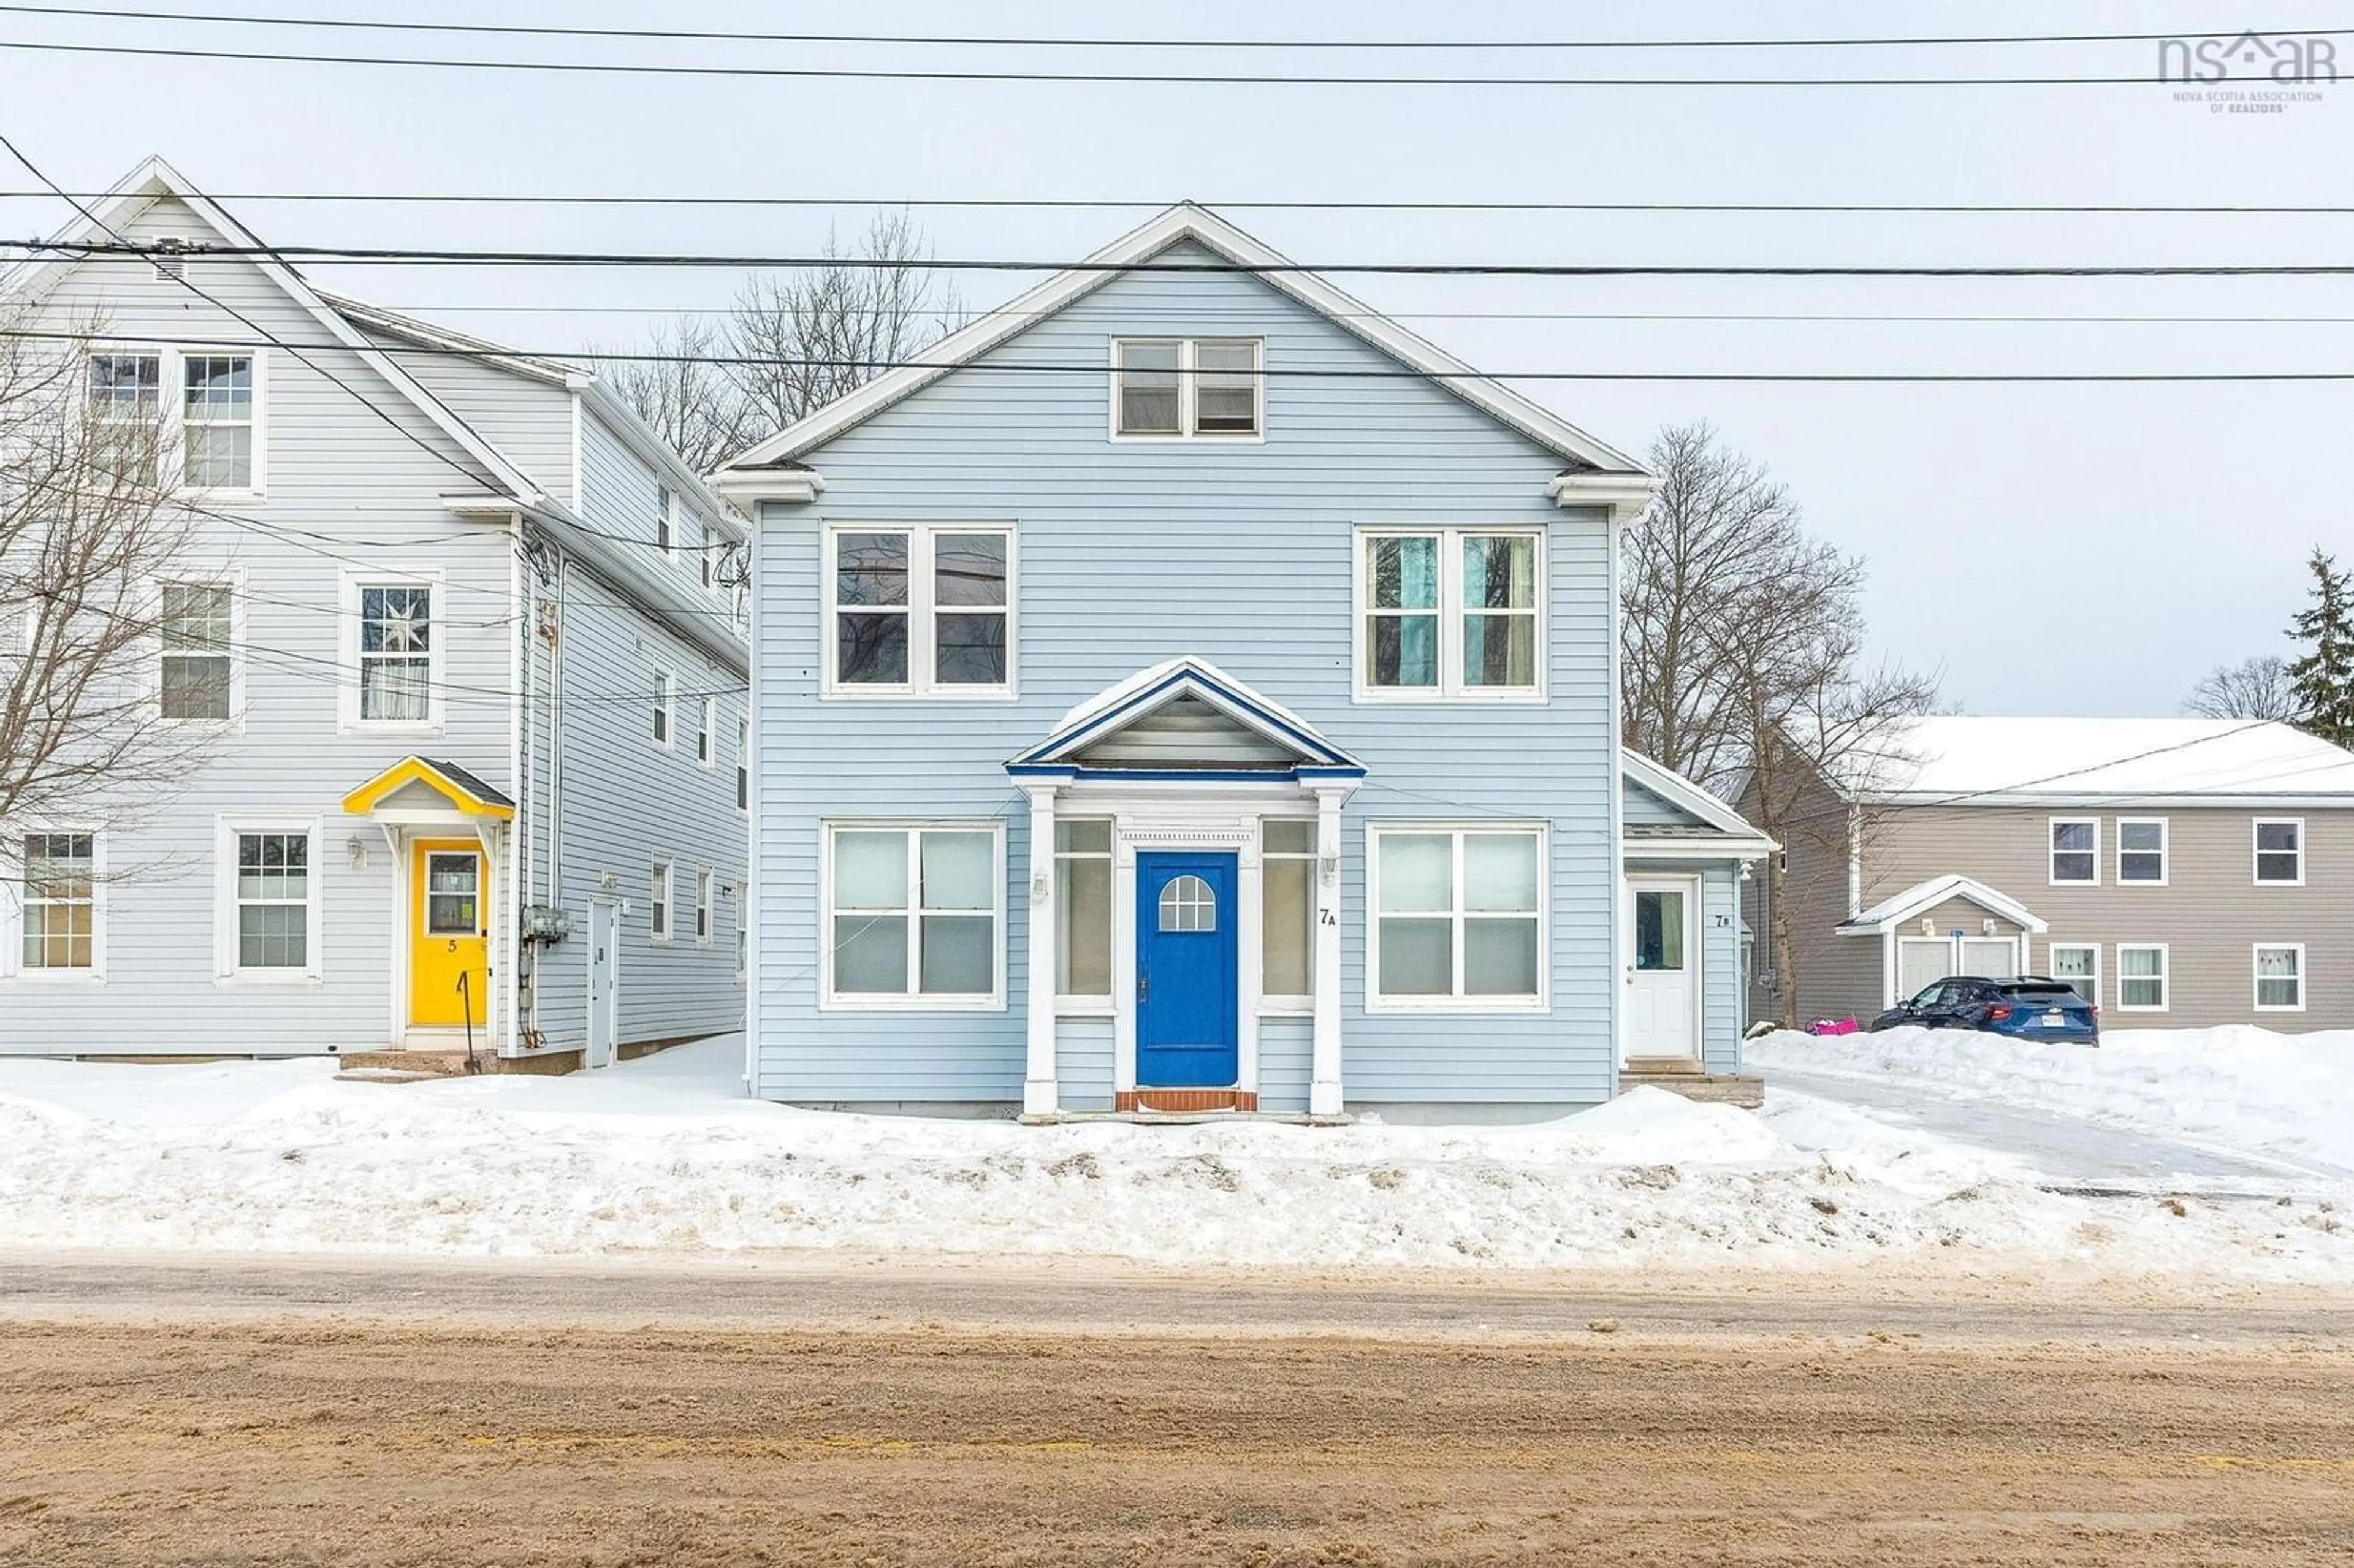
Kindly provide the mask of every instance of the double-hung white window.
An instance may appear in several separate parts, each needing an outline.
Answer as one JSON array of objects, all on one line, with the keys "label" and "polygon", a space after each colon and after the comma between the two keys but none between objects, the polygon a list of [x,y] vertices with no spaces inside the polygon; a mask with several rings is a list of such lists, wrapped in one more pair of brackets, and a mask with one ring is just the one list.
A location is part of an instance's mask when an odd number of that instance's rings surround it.
[{"label": "double-hung white window", "polygon": [[673,862],[658,858],[652,864],[650,892],[650,936],[653,941],[663,944],[672,940],[673,930],[673,896],[674,873]]},{"label": "double-hung white window", "polygon": [[2098,944],[2072,944],[2053,943],[2051,948],[2051,974],[2052,978],[2065,981],[2087,1002],[2096,1006],[2101,1004],[2101,949]]},{"label": "double-hung white window", "polygon": [[1543,880],[1546,835],[1538,828],[1375,828],[1371,831],[1373,939],[1368,966],[1374,978],[1373,1007],[1449,1011],[1541,1009],[1546,997]]},{"label": "double-hung white window", "polygon": [[1318,823],[1312,820],[1267,819],[1262,826],[1262,995],[1270,1008],[1303,1012],[1314,993]]},{"label": "double-hung white window", "polygon": [[97,465],[106,472],[134,484],[154,485],[162,475],[164,455],[170,443],[162,404],[164,357],[156,353],[97,352],[90,356],[88,391],[93,427],[91,433]]},{"label": "double-hung white window", "polygon": [[2117,1006],[2121,1012],[2166,1012],[2169,1004],[2169,950],[2166,944],[2130,945],[2121,943],[2117,949]]},{"label": "double-hung white window", "polygon": [[443,709],[441,636],[436,624],[438,583],[430,578],[345,575],[343,635],[350,683],[345,691],[345,726],[428,730],[441,724]]},{"label": "double-hung white window", "polygon": [[2304,944],[2256,944],[2253,949],[2254,1010],[2258,1012],[2302,1012],[2305,1008],[2305,974],[2306,948]]},{"label": "double-hung white window", "polygon": [[19,937],[16,970],[27,977],[93,979],[103,970],[103,905],[101,882],[100,835],[90,832],[37,832],[23,834],[13,847],[20,856]]},{"label": "double-hung white window", "polygon": [[748,812],[750,766],[748,719],[740,718],[736,722],[735,803],[739,811]]},{"label": "double-hung white window", "polygon": [[254,359],[246,355],[216,355],[190,352],[182,357],[182,483],[189,489],[244,491],[255,489],[256,419]]},{"label": "double-hung white window", "polygon": [[2098,884],[2099,836],[2099,819],[2052,818],[2049,824],[2049,880],[2052,885]]},{"label": "double-hung white window", "polygon": [[2119,885],[2165,885],[2168,879],[2168,820],[2119,818],[2116,821],[2116,880]]},{"label": "double-hung white window", "polygon": [[1208,339],[1121,339],[1114,342],[1112,432],[1116,440],[1257,440],[1264,432],[1262,342],[1248,338]]},{"label": "double-hung white window", "polygon": [[1113,928],[1113,825],[1109,819],[1057,819],[1055,824],[1055,873],[1056,930],[1056,995],[1073,1001],[1080,1010],[1098,1011],[1108,1006],[1111,990]]},{"label": "double-hung white window", "polygon": [[944,524],[855,524],[828,530],[828,691],[842,695],[1006,695],[1013,690],[1013,531],[1002,525]]},{"label": "double-hung white window", "polygon": [[699,766],[707,768],[716,767],[716,698],[707,695],[701,699],[698,714],[698,725],[695,736],[695,758]]},{"label": "double-hung white window", "polygon": [[[261,490],[262,446],[261,358],[252,353],[216,353],[198,347],[167,352],[97,352],[89,358],[89,392],[106,449],[105,466],[142,483],[168,480],[181,490],[249,493]],[[175,389],[169,404],[164,400],[167,385]]]},{"label": "double-hung white window", "polygon": [[916,827],[833,823],[827,831],[826,918],[822,930],[826,1005],[833,1007],[913,1007],[922,1009],[984,1009],[1002,1007],[1002,968],[1004,885],[1002,834],[995,823]]},{"label": "double-hung white window", "polygon": [[695,882],[695,940],[701,946],[711,946],[715,934],[713,900],[715,877],[711,871],[698,871]]},{"label": "double-hung white window", "polygon": [[230,981],[301,981],[317,979],[321,972],[321,893],[318,859],[319,826],[315,821],[298,823],[262,821],[224,821],[221,826],[220,974]]},{"label": "double-hung white window", "polygon": [[2253,821],[2253,880],[2259,885],[2301,886],[2306,879],[2303,854],[2305,823],[2301,819],[2260,819]]},{"label": "double-hung white window", "polygon": [[1360,699],[1416,700],[1481,697],[1532,699],[1543,697],[1543,627],[1541,610],[1544,538],[1541,529],[1449,528],[1361,530],[1358,549],[1356,694]]},{"label": "double-hung white window", "polygon": [[160,716],[171,720],[217,721],[231,719],[234,710],[234,593],[231,585],[215,582],[165,582],[161,585],[158,620],[160,652],[158,695]]},{"label": "double-hung white window", "polygon": [[675,546],[676,509],[673,493],[668,487],[657,485],[653,520],[656,547],[666,555],[673,553]]},{"label": "double-hung white window", "polygon": [[651,735],[654,746],[665,749],[673,748],[675,704],[675,679],[670,672],[658,670],[654,673]]}]

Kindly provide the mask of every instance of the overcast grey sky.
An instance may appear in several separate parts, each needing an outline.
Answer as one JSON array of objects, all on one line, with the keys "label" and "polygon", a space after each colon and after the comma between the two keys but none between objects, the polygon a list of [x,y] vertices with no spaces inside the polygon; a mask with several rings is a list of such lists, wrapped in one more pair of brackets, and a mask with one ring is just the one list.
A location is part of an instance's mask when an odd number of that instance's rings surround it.
[{"label": "overcast grey sky", "polygon": [[[0,125],[70,187],[99,189],[154,151],[209,189],[1126,198],[2354,205],[2354,81],[2274,116],[2221,114],[2152,79],[2117,85],[1910,88],[1444,88],[965,83],[595,77],[0,52]],[[1595,382],[1523,387],[1618,447],[1640,450],[1661,423],[1703,417],[1788,483],[1819,533],[1871,559],[1873,634],[1902,658],[1944,669],[1948,697],[1974,713],[2168,715],[2207,666],[2279,648],[2313,543],[2354,556],[2354,383],[1945,387]],[[2354,369],[2354,279],[1936,281],[1341,279],[1341,283],[1477,365],[1500,371],[2238,371]],[[2209,34],[2350,18],[2327,5],[1781,4],[1300,4],[1081,5],[463,3],[192,0],[178,8],[585,26],[1219,37],[1710,37],[2129,31]],[[1965,264],[2354,262],[2354,217],[1477,214],[1261,212],[1232,216],[1299,260]],[[2156,75],[2148,42],[1991,48],[1423,54],[1072,53],[532,42],[0,16],[0,37],[358,53],[782,63],[1529,75]],[[800,253],[863,210],[589,210],[238,203],[238,212],[272,241]],[[322,270],[322,281],[535,349],[629,340],[653,311],[720,303],[737,281],[722,272]],[[923,209],[917,214],[940,256],[1077,257],[1134,223],[1142,212]],[[1479,320],[1480,313],[2052,315],[2031,323]],[[65,216],[54,202],[0,201],[0,232],[48,232]],[[2101,314],[2335,317],[2288,323],[2097,323]],[[989,306],[1025,280],[964,278],[967,302]]]}]

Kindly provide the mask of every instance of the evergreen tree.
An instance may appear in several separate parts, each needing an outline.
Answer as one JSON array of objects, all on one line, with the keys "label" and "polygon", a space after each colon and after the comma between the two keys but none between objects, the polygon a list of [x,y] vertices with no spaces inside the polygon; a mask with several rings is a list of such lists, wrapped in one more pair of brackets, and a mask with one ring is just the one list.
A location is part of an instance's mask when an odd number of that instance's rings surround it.
[{"label": "evergreen tree", "polygon": [[2334,559],[2316,546],[2307,565],[2315,578],[2311,603],[2294,617],[2289,634],[2309,651],[2290,664],[2289,672],[2303,715],[2302,728],[2336,745],[2354,747],[2354,572],[2337,569]]}]

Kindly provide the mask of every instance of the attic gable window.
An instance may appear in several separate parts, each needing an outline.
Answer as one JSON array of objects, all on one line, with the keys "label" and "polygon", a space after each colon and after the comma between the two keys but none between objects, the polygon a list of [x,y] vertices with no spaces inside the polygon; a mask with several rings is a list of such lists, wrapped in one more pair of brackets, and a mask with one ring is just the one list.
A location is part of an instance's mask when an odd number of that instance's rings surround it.
[{"label": "attic gable window", "polygon": [[1115,439],[1145,440],[1256,440],[1263,435],[1263,344],[1258,339],[1124,339],[1114,342],[1113,435]]}]

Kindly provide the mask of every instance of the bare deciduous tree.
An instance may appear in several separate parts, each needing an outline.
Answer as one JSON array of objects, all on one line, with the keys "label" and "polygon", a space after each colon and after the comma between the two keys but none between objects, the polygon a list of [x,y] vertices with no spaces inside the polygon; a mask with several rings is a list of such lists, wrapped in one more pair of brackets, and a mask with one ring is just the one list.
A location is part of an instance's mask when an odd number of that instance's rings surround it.
[{"label": "bare deciduous tree", "polygon": [[[121,817],[154,802],[183,779],[212,731],[185,719],[226,715],[228,657],[211,655],[213,605],[173,594],[175,580],[201,581],[188,563],[196,520],[164,488],[175,465],[159,370],[154,355],[91,354],[104,325],[86,322],[64,343],[16,335],[17,320],[0,315],[0,821],[21,826]],[[0,834],[0,864],[22,850],[21,833]],[[175,648],[183,650],[178,681],[167,677]]]},{"label": "bare deciduous tree", "polygon": [[2285,660],[2277,656],[2262,654],[2232,666],[2217,665],[2195,684],[2182,705],[2188,713],[2211,718],[2296,721],[2304,710]]},{"label": "bare deciduous tree", "polygon": [[963,323],[964,311],[954,289],[929,267],[930,254],[919,228],[904,211],[878,213],[861,239],[849,246],[830,231],[823,251],[827,263],[801,271],[752,276],[725,313],[688,319],[652,334],[648,359],[603,359],[599,370],[652,427],[702,472],[715,469],[735,453],[919,354],[926,346]]},{"label": "bare deciduous tree", "polygon": [[[1852,835],[1869,835],[1870,815],[1833,800],[1820,786],[1826,779],[1854,784],[1903,768],[1903,724],[1935,705],[1936,678],[1888,664],[1867,668],[1861,601],[1864,563],[1808,535],[1792,498],[1760,465],[1723,448],[1705,423],[1663,429],[1650,454],[1659,490],[1624,543],[1621,703],[1625,743],[1705,785],[1731,793],[1745,781],[1744,802],[1756,825],[1787,847],[1846,856]],[[1768,863],[1764,880],[1770,973],[1781,996],[1791,996],[1797,981],[1791,920],[1780,863]]]}]

